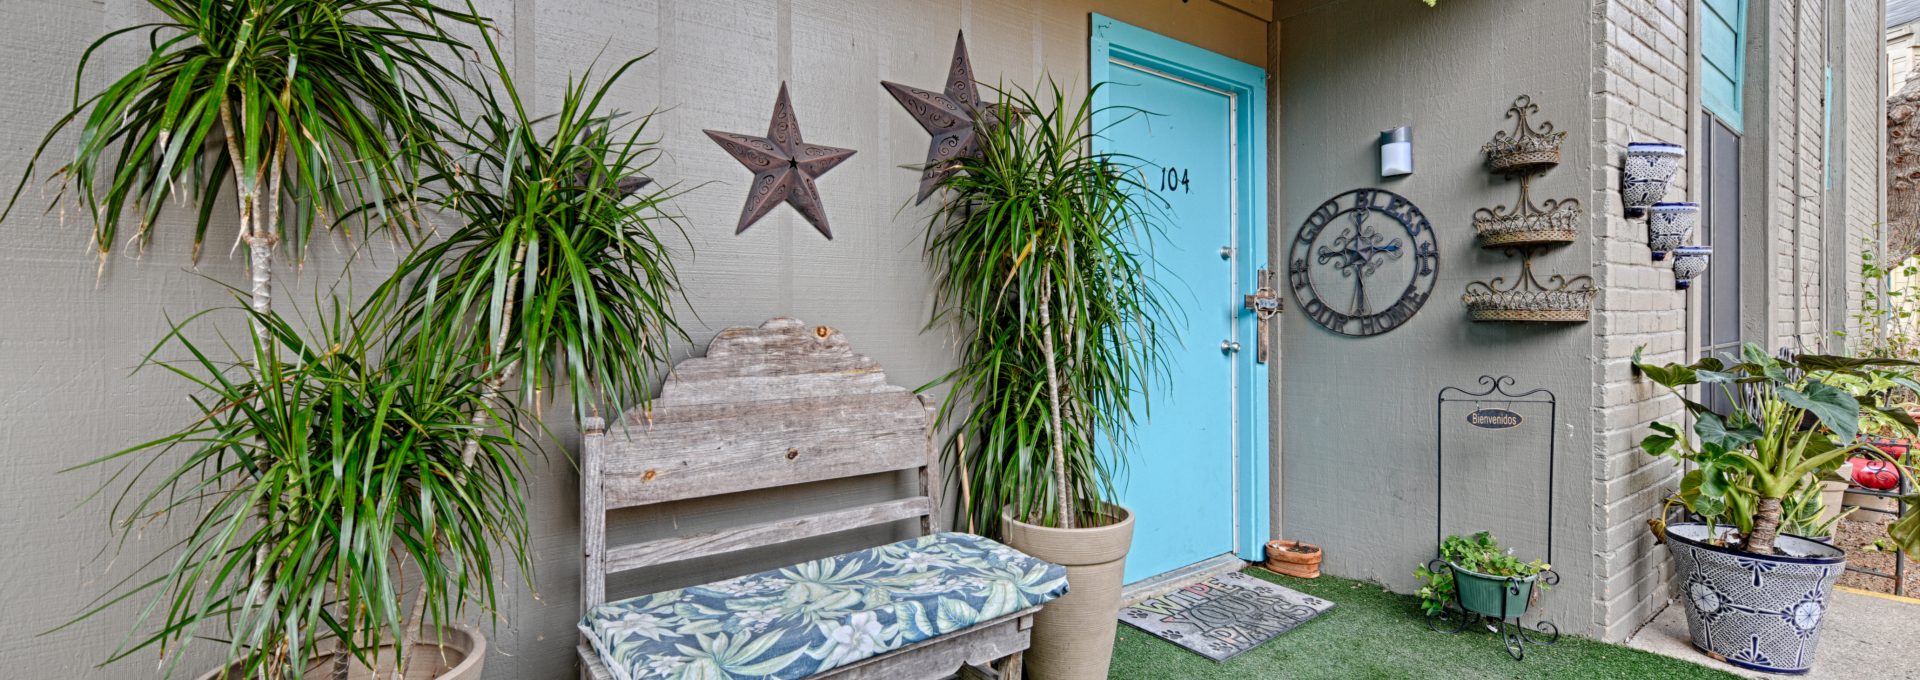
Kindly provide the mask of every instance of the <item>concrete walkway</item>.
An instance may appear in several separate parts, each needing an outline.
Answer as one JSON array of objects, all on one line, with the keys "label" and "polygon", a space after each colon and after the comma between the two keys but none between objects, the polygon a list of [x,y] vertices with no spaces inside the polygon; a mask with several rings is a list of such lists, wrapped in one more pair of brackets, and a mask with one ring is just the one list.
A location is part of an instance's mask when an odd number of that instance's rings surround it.
[{"label": "concrete walkway", "polygon": [[1878,679],[1920,679],[1920,656],[1912,653],[1920,648],[1920,600],[1842,588],[1835,591],[1821,634],[1817,660],[1810,674],[1789,676],[1752,672],[1713,660],[1691,645],[1683,604],[1675,600],[1627,642],[1628,646],[1722,669],[1753,678]]}]

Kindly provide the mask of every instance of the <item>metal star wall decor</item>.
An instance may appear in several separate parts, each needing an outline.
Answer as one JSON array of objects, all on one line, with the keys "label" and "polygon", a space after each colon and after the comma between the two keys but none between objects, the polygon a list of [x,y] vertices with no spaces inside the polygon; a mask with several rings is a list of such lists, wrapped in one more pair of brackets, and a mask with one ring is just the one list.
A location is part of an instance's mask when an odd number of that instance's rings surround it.
[{"label": "metal star wall decor", "polygon": [[923,202],[936,190],[940,181],[960,170],[954,160],[979,153],[978,133],[1001,124],[1000,117],[993,107],[983,105],[972,70],[963,31],[957,37],[948,77],[943,92],[934,92],[886,81],[882,85],[932,137],[916,204]]},{"label": "metal star wall decor", "polygon": [[830,241],[833,236],[814,180],[857,153],[853,150],[804,143],[791,105],[787,85],[783,82],[779,91],[768,132],[765,137],[708,130],[703,131],[737,160],[755,173],[735,234],[741,233],[783,201],[791,206]]}]

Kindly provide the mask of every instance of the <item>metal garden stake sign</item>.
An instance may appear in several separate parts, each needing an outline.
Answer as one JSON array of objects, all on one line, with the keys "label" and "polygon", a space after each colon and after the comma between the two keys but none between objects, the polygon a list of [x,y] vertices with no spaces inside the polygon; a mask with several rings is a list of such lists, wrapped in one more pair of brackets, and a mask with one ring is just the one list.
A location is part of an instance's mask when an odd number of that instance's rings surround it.
[{"label": "metal garden stake sign", "polygon": [[1438,253],[1433,226],[1415,205],[1400,195],[1380,189],[1356,189],[1333,197],[1314,210],[1304,222],[1291,247],[1288,270],[1289,284],[1303,311],[1318,324],[1334,332],[1352,336],[1371,336],[1387,332],[1407,322],[1427,302],[1437,278]]},{"label": "metal garden stake sign", "polygon": [[[1464,419],[1469,426],[1490,430],[1508,430],[1519,426],[1525,421],[1514,408],[1525,405],[1546,409],[1546,454],[1544,534],[1547,563],[1552,561],[1557,414],[1557,396],[1545,387],[1517,393],[1513,377],[1485,375],[1478,378],[1479,390],[1458,386],[1445,386],[1436,393],[1435,420],[1435,514],[1436,546],[1445,541],[1444,504],[1446,411],[1448,403],[1468,403],[1473,406]],[[1509,576],[1497,581],[1506,594],[1495,598],[1500,604],[1496,610],[1471,611],[1460,599],[1463,586],[1455,574],[1454,607],[1442,609],[1438,615],[1430,615],[1426,624],[1435,631],[1458,634],[1478,622],[1498,634],[1508,654],[1517,660],[1524,658],[1527,645],[1551,645],[1560,638],[1556,624],[1541,618],[1530,625],[1521,621],[1528,608],[1521,604],[1538,595],[1538,587],[1558,585],[1559,574],[1549,569],[1538,573],[1538,581]],[[1434,572],[1454,568],[1444,559],[1435,559],[1426,566]],[[1485,406],[1489,402],[1499,403],[1498,407]],[[1505,438],[1513,435],[1504,433],[1495,436]]]},{"label": "metal garden stake sign", "polygon": [[754,179],[736,229],[736,234],[741,233],[783,201],[790,205],[825,237],[831,240],[833,236],[814,180],[855,154],[854,150],[804,143],[792,106],[785,82],[780,87],[767,136],[763,137],[710,130],[704,132],[743,165],[754,172]]},{"label": "metal garden stake sign", "polygon": [[1467,414],[1466,419],[1469,424],[1477,428],[1498,430],[1516,427],[1523,422],[1523,417],[1518,413],[1507,409],[1491,407],[1476,408]]}]

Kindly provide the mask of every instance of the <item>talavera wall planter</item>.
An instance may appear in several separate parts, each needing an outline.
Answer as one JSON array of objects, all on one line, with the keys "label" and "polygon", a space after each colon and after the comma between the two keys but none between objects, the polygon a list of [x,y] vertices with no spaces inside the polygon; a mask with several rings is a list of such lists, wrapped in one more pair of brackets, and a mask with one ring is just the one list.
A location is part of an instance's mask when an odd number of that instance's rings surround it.
[{"label": "talavera wall planter", "polygon": [[1680,246],[1673,251],[1674,258],[1672,266],[1675,277],[1676,289],[1689,289],[1693,279],[1706,271],[1712,251],[1711,246],[1694,245],[1692,246]]},{"label": "talavera wall planter", "polygon": [[1621,181],[1627,217],[1639,217],[1644,215],[1647,208],[1665,197],[1670,187],[1672,179],[1682,167],[1685,154],[1684,148],[1674,144],[1637,142],[1628,145]]},{"label": "talavera wall planter", "polygon": [[1648,219],[1649,244],[1654,262],[1664,260],[1667,254],[1681,247],[1692,233],[1698,223],[1701,206],[1692,202],[1659,202],[1650,206]]}]

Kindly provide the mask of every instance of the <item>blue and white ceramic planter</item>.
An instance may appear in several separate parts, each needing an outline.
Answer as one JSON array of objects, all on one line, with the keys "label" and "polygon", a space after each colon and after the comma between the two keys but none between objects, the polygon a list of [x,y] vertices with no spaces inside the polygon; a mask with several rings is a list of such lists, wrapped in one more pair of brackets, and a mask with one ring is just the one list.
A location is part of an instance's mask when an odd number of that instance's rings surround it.
[{"label": "blue and white ceramic planter", "polygon": [[1685,151],[1683,147],[1674,144],[1637,142],[1628,144],[1621,180],[1624,203],[1628,217],[1639,217],[1645,214],[1647,208],[1665,197],[1673,178],[1683,166]]},{"label": "blue and white ceramic planter", "polygon": [[1711,246],[1693,245],[1695,246],[1680,246],[1673,251],[1674,260],[1672,265],[1677,289],[1688,289],[1695,278],[1706,271],[1711,254]]},{"label": "blue and white ceramic planter", "polygon": [[[1773,673],[1798,674],[1807,672],[1813,664],[1820,626],[1836,581],[1845,569],[1845,553],[1837,548],[1797,536],[1781,535],[1776,542],[1777,555],[1756,555],[1709,544],[1709,528],[1700,524],[1677,524],[1666,527],[1667,544],[1675,560],[1693,646],[1713,657],[1743,668]],[[1733,528],[1721,526],[1718,531],[1723,538]]]},{"label": "blue and white ceramic planter", "polygon": [[1690,202],[1657,202],[1650,208],[1648,218],[1649,244],[1654,262],[1664,260],[1668,253],[1682,247],[1697,226],[1700,210],[1699,204]]}]

